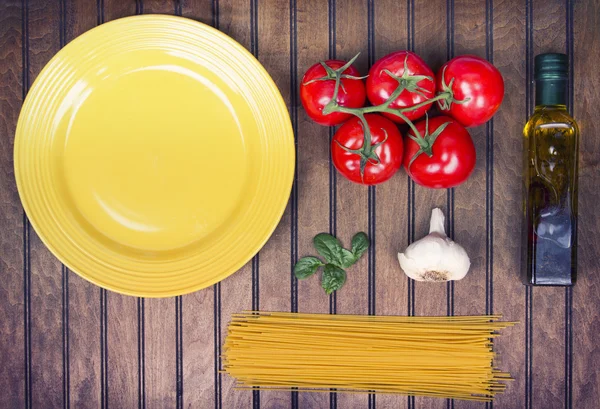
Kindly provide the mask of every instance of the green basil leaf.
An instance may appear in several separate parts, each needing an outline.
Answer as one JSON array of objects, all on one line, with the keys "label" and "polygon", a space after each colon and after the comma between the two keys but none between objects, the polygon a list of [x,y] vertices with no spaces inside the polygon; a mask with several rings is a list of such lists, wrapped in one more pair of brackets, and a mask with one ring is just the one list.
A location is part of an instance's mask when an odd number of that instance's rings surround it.
[{"label": "green basil leaf", "polygon": [[320,267],[324,265],[321,260],[315,257],[309,256],[310,257],[305,257],[299,260],[296,264],[294,268],[294,273],[297,279],[304,279],[309,277],[315,273],[318,269]]},{"label": "green basil leaf", "polygon": [[355,235],[352,239],[352,252],[355,258],[355,261],[359,259],[367,250],[370,244],[369,238],[364,232],[360,232]]},{"label": "green basil leaf", "polygon": [[346,249],[342,249],[342,263],[341,267],[344,268],[348,268],[353,265],[356,261],[357,260],[354,254],[350,251]]},{"label": "green basil leaf", "polygon": [[343,248],[339,240],[333,236],[329,234],[324,233],[320,233],[313,239],[313,243],[316,249],[321,256],[323,256],[327,263],[330,263],[340,267],[343,265],[343,259],[342,252]]},{"label": "green basil leaf", "polygon": [[325,266],[322,278],[322,286],[325,290],[327,294],[331,294],[332,292],[340,289],[344,284],[346,280],[346,272],[339,267],[332,264],[327,264]]}]

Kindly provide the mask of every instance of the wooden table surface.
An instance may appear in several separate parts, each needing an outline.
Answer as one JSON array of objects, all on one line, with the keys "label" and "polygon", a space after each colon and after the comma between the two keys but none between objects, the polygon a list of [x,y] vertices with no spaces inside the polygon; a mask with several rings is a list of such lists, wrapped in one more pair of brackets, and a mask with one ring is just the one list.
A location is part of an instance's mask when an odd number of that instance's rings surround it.
[{"label": "wooden table surface", "polygon": [[[450,408],[451,401],[406,397],[234,391],[232,379],[218,373],[220,348],[231,313],[250,308],[284,311],[431,315],[500,313],[521,323],[505,333],[495,345],[501,356],[501,366],[516,378],[497,399],[494,408],[597,408],[600,404],[600,311],[599,256],[600,208],[599,177],[600,125],[596,122],[600,105],[600,8],[597,1],[489,0],[288,0],[189,0],[181,1],[153,0],[0,0],[0,392],[0,407],[203,408],[322,408]],[[99,23],[138,13],[178,14],[214,25],[249,48],[271,73],[289,107],[297,139],[298,175],[286,213],[270,241],[252,262],[216,286],[179,298],[143,300],[102,290],[64,268],[42,244],[24,216],[15,186],[12,157],[15,127],[23,98],[39,71],[63,45]],[[376,189],[351,184],[333,172],[328,153],[329,129],[310,123],[298,101],[298,85],[303,72],[312,64],[329,57],[348,58],[361,51],[357,66],[364,72],[376,59],[392,51],[409,48],[421,55],[435,70],[451,56],[468,53],[486,57],[498,67],[505,78],[506,96],[502,107],[492,122],[471,131],[478,152],[477,169],[468,182],[453,191],[429,190],[411,185],[404,171]],[[573,288],[526,288],[520,282],[521,130],[533,104],[532,69],[533,55],[547,51],[567,52],[571,63],[569,106],[581,125],[579,283]],[[452,285],[409,282],[397,265],[396,252],[426,233],[430,211],[435,206],[446,208],[456,240],[466,247],[474,263],[468,277]],[[291,266],[298,256],[312,253],[311,239],[317,232],[332,231],[347,243],[353,233],[363,230],[374,238],[375,246],[350,273],[346,286],[336,295],[326,297],[317,279],[296,282],[291,275]],[[455,401],[453,408],[481,407],[485,405]]]}]

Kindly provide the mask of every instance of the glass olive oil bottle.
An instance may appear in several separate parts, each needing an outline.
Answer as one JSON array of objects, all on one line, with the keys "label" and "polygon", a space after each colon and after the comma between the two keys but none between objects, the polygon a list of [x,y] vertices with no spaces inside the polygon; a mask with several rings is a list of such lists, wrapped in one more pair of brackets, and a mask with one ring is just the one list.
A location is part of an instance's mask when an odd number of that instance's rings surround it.
[{"label": "glass olive oil bottle", "polygon": [[566,55],[551,53],[535,56],[535,77],[536,83],[535,110],[524,129],[524,183],[523,266],[526,270],[526,284],[533,285],[568,286],[575,284],[577,268],[577,199],[579,130],[576,122],[566,111],[566,92],[568,77],[568,60]]}]

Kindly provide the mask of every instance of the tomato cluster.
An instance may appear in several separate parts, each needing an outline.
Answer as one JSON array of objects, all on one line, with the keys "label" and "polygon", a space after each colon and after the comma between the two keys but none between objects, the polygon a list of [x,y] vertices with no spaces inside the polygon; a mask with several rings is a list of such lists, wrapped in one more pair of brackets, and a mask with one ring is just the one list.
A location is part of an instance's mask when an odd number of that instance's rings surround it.
[{"label": "tomato cluster", "polygon": [[[486,60],[475,56],[459,56],[445,63],[435,75],[429,66],[415,53],[408,51],[397,51],[378,60],[371,68],[365,82],[353,64],[356,57],[349,61],[330,60],[312,65],[305,74],[300,89],[301,101],[309,117],[317,123],[328,126],[340,125],[331,142],[332,160],[337,170],[352,182],[368,185],[379,184],[389,179],[404,165],[408,174],[418,184],[432,188],[448,188],[457,186],[467,180],[475,167],[476,153],[472,139],[465,127],[478,126],[488,121],[500,107],[504,93],[503,79],[498,70]],[[428,112],[435,102],[441,115],[429,119]],[[406,128],[404,139],[398,126]],[[371,105],[365,106],[367,98]]]}]

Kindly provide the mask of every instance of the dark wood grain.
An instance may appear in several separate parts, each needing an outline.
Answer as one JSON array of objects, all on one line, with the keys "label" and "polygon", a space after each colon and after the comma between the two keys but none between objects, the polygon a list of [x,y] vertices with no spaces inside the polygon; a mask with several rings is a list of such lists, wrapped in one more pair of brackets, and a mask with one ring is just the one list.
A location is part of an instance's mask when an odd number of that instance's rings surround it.
[{"label": "dark wood grain", "polygon": [[145,395],[147,407],[175,407],[177,399],[176,358],[176,347],[175,298],[166,298],[164,299],[149,299],[145,300],[146,359],[145,364],[146,386]]},{"label": "dark wood grain", "polygon": [[[486,224],[486,210],[492,204],[486,203],[487,184],[489,176],[487,172],[487,135],[488,131],[486,125],[468,129],[476,148],[477,158],[475,171],[463,185],[454,189],[454,218],[449,210],[449,226],[453,223],[455,240],[467,249],[471,262],[470,272],[463,280],[454,283],[454,314],[459,315],[486,314],[486,274],[487,258],[486,249],[488,228]],[[449,44],[453,55],[471,54],[486,58],[486,3],[481,1],[455,0],[454,5],[454,21],[448,20],[454,28],[453,44],[451,37]],[[449,207],[453,206],[450,199]]]},{"label": "dark wood grain", "polygon": [[[330,183],[313,184],[314,180],[329,181],[329,128],[314,124],[300,106],[298,110],[298,189],[299,193],[298,204],[299,212],[298,228],[300,257],[317,254],[312,241],[315,235],[322,232],[328,232],[330,220]],[[297,5],[298,11],[298,42],[305,45],[298,51],[298,61],[299,81],[302,81],[302,74],[317,61],[324,61],[328,59],[328,45],[329,41],[328,24],[328,8],[326,3],[320,3],[317,8],[309,1],[299,1]],[[299,298],[298,303],[300,312],[328,312],[329,300],[321,286],[320,277],[314,276],[312,278],[300,281],[298,285]]]},{"label": "dark wood grain", "polygon": [[[492,149],[492,129],[490,124],[468,129],[476,148],[477,158],[475,171],[467,181],[448,195],[448,210],[450,233],[454,233],[454,239],[466,248],[471,260],[470,272],[464,279],[451,285],[448,297],[447,313],[458,315],[476,315],[492,312],[492,289],[487,283],[493,277],[488,250],[491,243],[488,237],[494,237],[493,227],[490,222],[494,203],[488,199],[493,196],[492,176],[493,158],[489,153]],[[448,16],[448,57],[466,54],[478,55],[483,58],[493,59],[493,48],[485,46],[489,41],[487,29],[491,21],[486,21],[487,3],[482,1],[454,0],[454,16]],[[483,408],[484,404],[475,402],[455,401],[454,408]]]},{"label": "dark wood grain", "polygon": [[[31,281],[30,295],[31,299],[31,404],[38,407],[45,405],[57,407],[63,404],[62,384],[63,364],[61,318],[61,264],[50,252],[41,241],[33,229],[29,228],[28,240]],[[32,83],[49,60],[60,49],[59,24],[60,10],[57,2],[40,1],[29,1],[28,19],[29,23],[29,78]]]},{"label": "dark wood grain", "polygon": [[[231,314],[252,308],[252,270],[251,261],[235,274],[222,281],[218,289],[221,296],[220,323],[220,330],[221,340],[225,339],[227,327]],[[247,3],[242,7],[234,0],[218,0],[218,28],[238,41],[249,50],[251,49],[251,21],[250,14],[251,8]],[[252,407],[253,395],[248,391],[238,391],[233,389],[235,381],[231,378],[223,374],[216,377],[221,379],[221,400],[222,408]]]},{"label": "dark wood grain", "polygon": [[[289,3],[275,0],[262,0],[257,3],[257,37],[255,50],[260,61],[271,75],[289,108],[290,106],[290,91],[289,58],[290,46]],[[290,252],[291,207],[289,203],[282,219],[269,241],[259,253],[259,305],[261,310],[270,311],[289,311],[291,307],[290,288],[290,273],[291,269]],[[274,392],[272,393],[261,393],[260,402],[262,408],[275,408],[286,407],[290,405],[291,394],[287,392]]]},{"label": "dark wood grain", "polygon": [[24,352],[23,287],[24,260],[23,253],[23,212],[18,197],[13,168],[13,150],[14,136],[23,93],[23,72],[22,11],[20,1],[5,1],[0,4],[0,224],[1,228],[0,241],[0,321],[0,362],[4,363],[0,376],[0,407],[19,407],[25,400],[24,380],[26,376],[23,361]]},{"label": "dark wood grain", "polygon": [[[335,221],[335,207],[331,193],[329,151],[329,129],[312,122],[300,105],[296,108],[298,116],[297,136],[298,146],[298,249],[299,257],[310,255],[317,255],[311,240],[316,234],[328,231]],[[329,33],[329,8],[327,2],[316,2],[300,0],[297,4],[297,42],[299,46],[297,58],[298,81],[302,81],[302,74],[317,61],[323,61],[329,58],[330,31]],[[330,311],[330,299],[321,286],[321,273],[307,279],[298,282],[298,308],[299,312],[326,313]],[[323,408],[330,407],[329,394],[320,394],[300,393],[298,399],[300,407]],[[325,183],[313,183],[314,180],[320,180]]]},{"label": "dark wood grain", "polygon": [[73,407],[98,407],[101,399],[100,384],[100,339],[99,332],[100,324],[99,291],[97,287],[90,285],[87,281],[72,273],[69,280],[70,311],[69,318],[69,333],[70,347],[69,351],[70,395],[70,402]]},{"label": "dark wood grain", "polygon": [[[597,280],[600,223],[595,215],[600,210],[598,193],[600,140],[593,116],[600,99],[596,65],[600,57],[599,6],[592,0],[578,2],[490,0],[324,1],[151,0],[125,1],[112,0],[20,1],[0,1],[0,264],[0,359],[4,369],[0,374],[0,407],[62,407],[66,401],[73,407],[174,407],[263,408],[450,407],[448,401],[394,396],[339,395],[275,392],[252,393],[233,390],[234,380],[218,372],[220,348],[231,314],[252,307],[254,290],[261,310],[320,312],[436,315],[498,313],[521,324],[505,331],[495,344],[502,367],[516,378],[494,404],[495,408],[594,408],[600,400],[599,372],[600,352],[595,334],[600,330],[600,289]],[[12,153],[16,122],[23,90],[61,46],[99,23],[142,12],[180,14],[217,27],[257,54],[277,84],[288,105],[296,131],[298,154],[297,192],[273,236],[255,261],[214,287],[177,299],[145,300],[109,293],[101,300],[101,290],[71,272],[65,272],[30,228],[24,236],[23,215],[14,181]],[[506,100],[491,125],[469,129],[478,150],[477,168],[471,179],[451,194],[410,186],[404,170],[386,184],[370,189],[350,183],[333,172],[330,185],[329,129],[312,123],[299,105],[297,89],[304,71],[315,62],[332,57],[347,59],[361,51],[357,66],[366,75],[369,63],[392,51],[413,47],[436,70],[448,56],[469,53],[492,59],[505,78]],[[583,131],[580,153],[579,283],[571,291],[560,288],[534,288],[528,292],[520,282],[521,134],[527,111],[527,60],[538,52],[573,50],[574,114]],[[409,308],[410,284],[397,265],[396,253],[426,233],[432,207],[443,207],[456,238],[470,253],[473,267],[467,277],[453,286],[415,283],[414,312]],[[316,233],[332,230],[346,245],[356,231],[372,231],[375,245],[371,254],[349,270],[347,286],[332,298],[324,294],[317,276],[297,283],[290,278],[293,257],[314,254],[311,241]],[[455,408],[484,408],[484,404],[455,402]],[[26,334],[31,334],[30,356],[27,351]],[[528,48],[528,21],[533,34]]]},{"label": "dark wood grain", "polygon": [[[108,407],[135,407],[140,402],[140,378],[141,374],[138,350],[139,339],[138,302],[136,298],[114,293],[110,293],[107,299],[107,366],[109,370],[107,375]],[[105,22],[137,13],[135,2],[125,2],[117,0],[105,0],[101,11],[104,15]]]},{"label": "dark wood grain", "polygon": [[140,4],[143,4],[143,2],[130,1],[104,0],[104,14],[106,22],[117,19],[133,15],[142,11],[140,8]]},{"label": "dark wood grain", "polygon": [[[422,57],[435,72],[443,63],[446,59],[447,47],[446,37],[447,33],[446,2],[441,0],[427,1],[415,1],[414,33],[414,51]],[[447,192],[443,190],[434,190],[415,185],[414,192],[414,206],[412,210],[414,217],[414,226],[412,226],[415,236],[410,239],[417,240],[429,233],[429,223],[431,215],[431,210],[435,207],[441,207],[447,214]],[[443,283],[428,283],[416,282],[414,286],[414,293],[415,315],[446,315],[447,309],[447,285]],[[445,408],[446,402],[439,399],[416,397],[414,407]]]},{"label": "dark wood grain", "polygon": [[[69,273],[67,286],[69,315],[68,332],[69,351],[68,355],[69,375],[68,393],[70,403],[75,407],[85,407],[98,406],[101,401],[101,363],[100,326],[101,321],[100,300],[100,289],[73,273]],[[85,0],[74,0],[66,3],[66,16],[65,29],[67,43],[97,25],[101,16],[95,3]],[[115,371],[119,371],[118,367]]]},{"label": "dark wood grain", "polygon": [[215,346],[214,331],[214,292],[212,287],[183,297],[183,349],[184,365],[183,369],[184,389],[184,406],[189,407],[209,407],[214,403],[216,394],[214,373],[215,357],[214,350]]},{"label": "dark wood grain", "polygon": [[600,22],[597,1],[580,1],[575,4],[573,17],[574,45],[574,59],[573,63],[574,83],[573,92],[574,96],[573,113],[580,125],[581,135],[579,174],[579,229],[578,282],[573,291],[573,318],[572,349],[573,353],[572,384],[573,391],[572,400],[567,402],[570,408],[583,408],[596,406],[600,400],[600,375],[597,364],[600,360],[600,345],[596,338],[600,330],[600,284],[598,280],[600,245],[600,240],[597,234],[600,230],[600,219],[596,216],[600,211],[600,194],[598,190],[600,169],[600,161],[598,155],[600,151],[600,128],[597,118],[597,107],[600,100],[600,84],[597,80],[597,63],[600,59],[600,37],[597,32]]},{"label": "dark wood grain", "polygon": [[180,1],[176,0],[143,0],[143,12],[146,14],[168,14],[172,15],[175,14],[175,7],[181,3]]},{"label": "dark wood grain", "polygon": [[[211,287],[183,297],[183,307],[182,328],[183,338],[182,342],[183,364],[183,406],[188,407],[210,407],[217,399],[220,392],[214,387],[218,378],[214,377],[215,361],[219,359],[215,354],[215,344],[217,340],[214,335],[216,330],[215,321],[219,317],[214,315],[216,296],[215,288]],[[213,6],[210,0],[196,0],[182,3],[182,15],[209,24],[215,24]]]},{"label": "dark wood grain", "polygon": [[[177,303],[177,298],[169,298],[165,299],[145,299],[145,306],[146,354],[145,369],[146,384],[145,397],[148,407],[179,407],[179,402],[183,396],[182,390],[185,386],[178,377],[177,338],[178,315],[176,311]],[[151,1],[145,0],[143,8],[143,14],[175,14],[178,3],[172,0],[168,1]]]},{"label": "dark wood grain", "polygon": [[[400,271],[397,257],[397,253],[404,250],[408,243],[408,214],[407,210],[408,202],[408,179],[402,168],[394,178],[376,187],[376,232],[375,236],[376,250],[375,264],[376,268],[376,315],[407,315],[408,311],[407,294],[408,281],[405,275]],[[406,48],[408,30],[406,17],[407,13],[407,3],[390,0],[374,2],[374,56],[375,60],[397,50]],[[376,406],[382,408],[405,408],[408,404],[406,397],[391,395],[377,395],[376,400]]]},{"label": "dark wood grain", "polygon": [[213,0],[188,0],[182,2],[182,16],[193,19],[204,23],[209,25],[213,25],[214,21],[213,8]]},{"label": "dark wood grain", "polygon": [[107,379],[108,383],[107,387],[109,392],[109,407],[135,407],[138,403],[139,392],[138,387],[138,335],[137,298],[110,293],[108,297],[109,302],[107,306],[108,322],[107,334],[108,342],[108,351],[107,362],[109,370]]},{"label": "dark wood grain", "polygon": [[521,162],[522,128],[526,120],[525,90],[526,80],[526,65],[525,4],[505,0],[494,2],[494,62],[502,74],[505,81],[505,97],[502,107],[494,118],[493,219],[494,232],[492,269],[494,274],[493,307],[494,312],[501,313],[506,320],[519,321],[518,325],[505,332],[495,345],[503,368],[511,373],[515,380],[509,386],[506,392],[498,397],[494,407],[519,408],[526,408],[525,371],[525,287],[521,284],[520,273],[520,233],[522,204],[521,199]]},{"label": "dark wood grain", "polygon": [[[355,64],[356,68],[365,76],[368,71],[367,1],[351,0],[336,2],[336,58],[347,61],[359,52],[361,53]],[[348,247],[351,239],[354,234],[361,231],[368,232],[368,192],[366,187],[355,184],[342,177],[337,177],[337,194],[336,235]],[[337,293],[337,312],[344,314],[368,314],[368,261],[366,255],[348,270],[348,277],[343,290]],[[337,394],[337,408],[366,407],[368,403],[365,395],[354,396],[346,394]]]},{"label": "dark wood grain", "polygon": [[[534,408],[545,408],[554,406],[557,402],[564,401],[565,391],[565,310],[564,305],[565,299],[565,289],[559,287],[553,288],[537,287],[533,289],[532,310],[533,330],[532,369],[533,387],[532,402]],[[545,1],[533,0],[533,7],[534,24],[533,47],[534,55],[545,52],[566,52],[566,20],[565,3],[561,1]],[[543,365],[537,364],[543,361]]]}]

